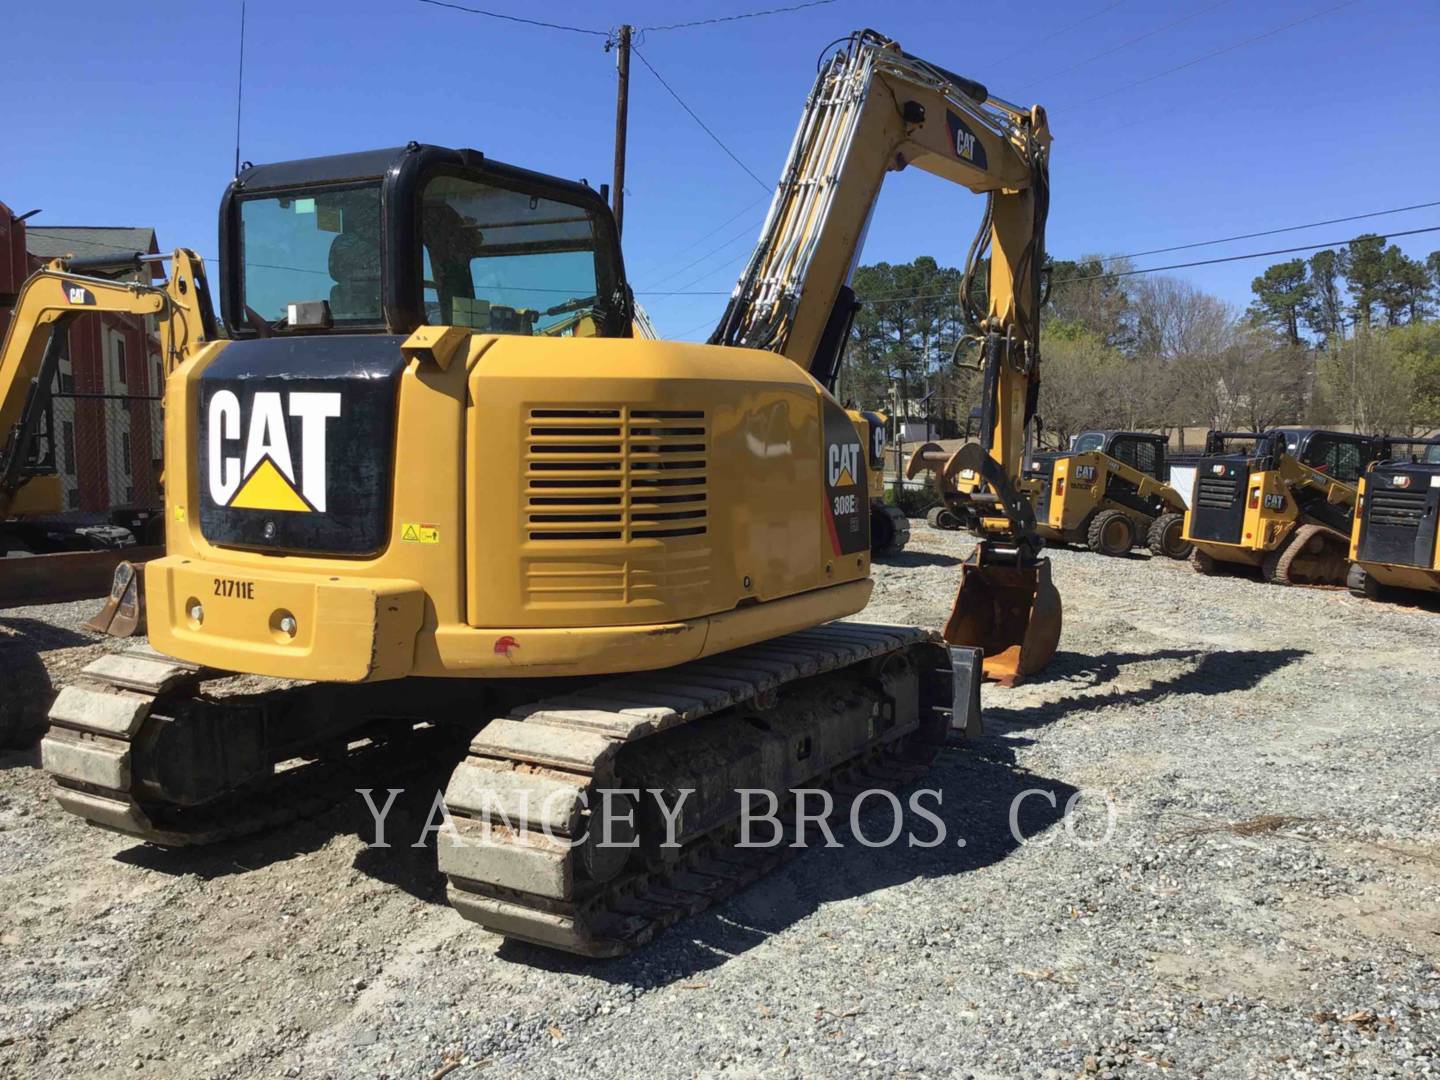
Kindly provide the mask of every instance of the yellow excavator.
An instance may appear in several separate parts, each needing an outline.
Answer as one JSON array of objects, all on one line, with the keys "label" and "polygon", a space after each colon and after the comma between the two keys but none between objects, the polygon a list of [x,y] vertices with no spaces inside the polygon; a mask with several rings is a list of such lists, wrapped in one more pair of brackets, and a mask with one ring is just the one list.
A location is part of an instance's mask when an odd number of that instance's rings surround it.
[{"label": "yellow excavator", "polygon": [[[0,530],[5,522],[59,514],[66,508],[61,480],[55,466],[54,437],[49,425],[51,400],[71,323],[84,314],[107,312],[156,317],[166,372],[171,371],[188,349],[216,333],[200,259],[184,249],[166,257],[135,254],[53,259],[25,280],[16,296],[9,325],[0,347]],[[169,259],[176,266],[170,280],[162,286],[148,284],[148,264]],[[143,269],[147,281],[116,280],[117,275]]]},{"label": "yellow excavator", "polygon": [[[64,508],[63,489],[55,465],[54,441],[50,421],[50,400],[70,327],[76,318],[96,311],[155,316],[165,371],[170,371],[204,342],[216,336],[213,312],[201,260],[184,248],[169,257],[173,267],[169,280],[160,286],[103,276],[138,269],[156,257],[139,255],[54,259],[26,279],[17,295],[6,335],[0,345],[0,529],[7,520],[23,524],[61,513]],[[38,670],[5,656],[0,661],[0,746],[35,737],[34,720],[43,717],[44,703],[31,700],[35,694],[49,689]],[[133,631],[142,617],[138,578],[134,567],[122,563],[115,576],[118,590],[108,607],[107,625],[123,635]],[[33,578],[42,564],[27,558],[13,566]],[[44,563],[51,574],[66,572]]]},{"label": "yellow excavator", "polygon": [[[978,725],[976,654],[918,628],[847,622],[870,598],[869,461],[855,424],[814,373],[838,354],[843,288],[883,177],[910,164],[989,196],[990,310],[977,324],[990,394],[985,442],[968,455],[994,487],[983,507],[993,538],[967,569],[950,636],[1022,639],[1043,566],[1012,493],[1039,360],[1036,338],[1049,135],[1041,108],[1020,108],[866,30],[825,57],[759,244],[710,345],[638,340],[612,213],[590,188],[460,151],[425,145],[250,167],[237,176],[221,203],[221,306],[230,339],[191,344],[166,390],[167,554],[146,572],[151,651],[102,657],[58,695],[41,752],[63,806],[91,822],[161,846],[204,843],[267,827],[353,793],[357,768],[399,769],[469,739],[445,792],[437,855],[457,911],[501,934],[587,955],[618,955],[781,861],[785,849],[736,847],[744,788],[792,806],[796,789],[894,785],[924,771],[951,729]],[[205,680],[230,671],[308,681],[307,685],[247,695],[206,695]],[[548,333],[583,310],[594,333]]]}]

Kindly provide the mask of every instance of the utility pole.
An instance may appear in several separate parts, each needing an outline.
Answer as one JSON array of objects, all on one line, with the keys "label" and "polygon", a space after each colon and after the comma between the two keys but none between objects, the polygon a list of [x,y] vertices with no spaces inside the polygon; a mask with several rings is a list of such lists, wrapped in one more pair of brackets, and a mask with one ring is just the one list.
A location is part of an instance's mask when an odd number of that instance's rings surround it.
[{"label": "utility pole", "polygon": [[626,24],[619,27],[616,45],[617,51],[617,91],[616,128],[614,150],[614,169],[612,189],[612,206],[618,235],[622,230],[627,127],[628,123],[628,101],[632,26]]}]

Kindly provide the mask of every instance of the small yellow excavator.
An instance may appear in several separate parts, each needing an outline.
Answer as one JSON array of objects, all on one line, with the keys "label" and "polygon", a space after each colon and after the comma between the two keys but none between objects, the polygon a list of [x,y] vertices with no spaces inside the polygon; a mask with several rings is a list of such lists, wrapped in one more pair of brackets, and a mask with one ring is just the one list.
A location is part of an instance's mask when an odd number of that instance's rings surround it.
[{"label": "small yellow excavator", "polygon": [[[1263,432],[1208,432],[1205,453],[1198,461],[1193,492],[1185,519],[1184,538],[1193,544],[1192,564],[1199,573],[1216,574],[1228,566],[1257,569],[1265,582],[1292,585],[1341,585],[1345,583],[1359,477],[1371,463],[1385,456],[1386,439],[1343,432],[1299,427],[1279,427]],[[1248,453],[1234,444],[1252,444]]]},{"label": "small yellow excavator", "polygon": [[870,511],[871,553],[876,556],[888,556],[902,553],[910,538],[910,526],[908,516],[897,506],[887,502],[885,496],[885,470],[888,441],[887,430],[890,420],[886,414],[875,411],[848,409],[849,414],[867,448],[869,459],[869,483],[868,492]]},{"label": "small yellow excavator", "polygon": [[1036,482],[1033,498],[1038,530],[1049,542],[1084,545],[1096,553],[1114,556],[1126,555],[1140,543],[1154,554],[1182,560],[1190,556],[1191,547],[1183,538],[1184,498],[1169,486],[1165,436],[1150,433],[1108,430],[1083,432],[1077,436],[1069,453],[1033,454],[1030,474]]},{"label": "small yellow excavator", "polygon": [[[52,421],[51,402],[69,328],[77,317],[98,311],[155,316],[161,329],[161,346],[167,365],[173,366],[186,348],[214,334],[208,296],[198,299],[190,284],[204,288],[203,270],[194,254],[183,250],[167,257],[132,254],[53,259],[25,280],[15,298],[10,322],[0,348],[0,543],[8,527],[23,542],[33,534],[64,529],[66,522],[48,520],[65,512],[64,490],[57,468],[56,440]],[[77,536],[63,538],[54,551],[116,545],[108,526],[74,525]],[[170,258],[176,261],[177,273],[161,287],[148,284],[149,264]],[[145,268],[145,282],[116,280],[116,276]],[[121,529],[125,544],[135,542]]]},{"label": "small yellow excavator", "polygon": [[[988,196],[989,311],[976,321],[989,395],[983,439],[959,455],[987,479],[973,503],[990,537],[968,566],[947,637],[966,644],[1012,643],[1020,671],[1053,653],[1059,607],[1026,505],[1013,494],[1039,365],[1038,318],[1050,137],[1042,109],[1018,107],[866,30],[826,54],[757,248],[709,345],[638,339],[612,213],[589,187],[494,161],[477,152],[423,145],[250,167],[232,182],[221,207],[221,307],[230,340],[190,339],[166,394],[166,556],[146,568],[151,652],[103,657],[57,697],[41,753],[61,804],[86,820],[150,843],[181,847],[241,835],[353,795],[356,768],[393,776],[468,739],[446,790],[437,859],[458,912],[504,935],[591,956],[621,954],[780,862],[784,850],[736,848],[744,788],[793,806],[796,788],[894,785],[925,770],[951,729],[978,725],[976,654],[923,629],[839,621],[864,609],[870,594],[870,459],[855,422],[825,388],[844,341],[847,276],[884,177],[911,165]],[[307,686],[214,698],[200,689],[218,671],[306,680]],[[1051,619],[1037,644],[1030,611]]]},{"label": "small yellow excavator", "polygon": [[1353,594],[1371,599],[1386,599],[1398,593],[1440,593],[1440,439],[1390,439],[1390,453],[1361,476],[1349,554],[1351,561],[1346,584]]},{"label": "small yellow excavator", "polygon": [[[201,260],[191,252],[180,248],[171,256],[172,274],[163,286],[116,280],[104,275],[137,269],[156,257],[140,255],[54,259],[26,279],[16,297],[9,326],[0,348],[0,529],[7,520],[20,525],[60,513],[64,508],[62,483],[56,470],[50,403],[69,328],[78,316],[103,311],[155,316],[160,334],[160,346],[166,371],[173,370],[184,356],[215,335],[214,319]],[[0,657],[0,746],[35,737],[36,710],[45,706],[31,700],[40,687],[22,664]],[[143,620],[142,598],[136,569],[122,562],[102,629],[125,637]],[[64,572],[32,558],[6,567],[33,576],[42,565],[51,573]]]}]

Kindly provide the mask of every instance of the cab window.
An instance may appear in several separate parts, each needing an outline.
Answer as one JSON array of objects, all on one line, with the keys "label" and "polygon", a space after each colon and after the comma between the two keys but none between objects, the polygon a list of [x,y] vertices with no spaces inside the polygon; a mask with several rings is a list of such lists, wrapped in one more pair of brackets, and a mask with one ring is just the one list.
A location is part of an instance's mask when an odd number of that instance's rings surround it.
[{"label": "cab window", "polygon": [[423,299],[429,324],[458,325],[489,333],[564,336],[605,334],[613,321],[617,274],[600,242],[598,222],[585,207],[472,179],[442,175],[426,183],[421,199]]},{"label": "cab window", "polygon": [[1311,437],[1304,453],[1304,462],[1316,470],[1343,482],[1353,484],[1357,482],[1362,468],[1361,448],[1356,442],[1338,439],[1328,435],[1318,434]]},{"label": "cab window", "polygon": [[245,197],[240,204],[241,303],[269,322],[285,319],[289,303],[317,300],[327,300],[336,326],[374,325],[382,322],[380,251],[380,183],[375,181],[305,191]]},{"label": "cab window", "polygon": [[1104,445],[1104,434],[1097,432],[1086,432],[1077,437],[1071,450],[1077,454],[1102,450]]}]

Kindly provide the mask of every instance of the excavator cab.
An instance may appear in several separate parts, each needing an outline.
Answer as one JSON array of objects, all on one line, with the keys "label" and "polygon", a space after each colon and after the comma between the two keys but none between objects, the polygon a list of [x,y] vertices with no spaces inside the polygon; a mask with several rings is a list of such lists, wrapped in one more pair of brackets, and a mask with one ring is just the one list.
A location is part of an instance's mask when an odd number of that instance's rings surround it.
[{"label": "excavator cab", "polygon": [[584,185],[489,160],[482,153],[412,143],[404,147],[248,167],[230,184],[221,207],[222,315],[234,338],[327,334],[408,334],[421,325],[465,327],[475,332],[543,336],[630,337],[632,305],[613,219],[601,196]]}]

